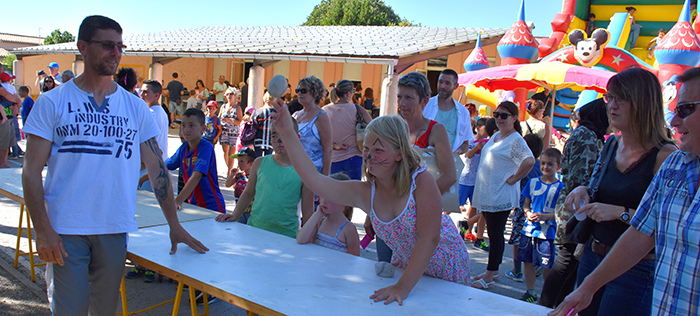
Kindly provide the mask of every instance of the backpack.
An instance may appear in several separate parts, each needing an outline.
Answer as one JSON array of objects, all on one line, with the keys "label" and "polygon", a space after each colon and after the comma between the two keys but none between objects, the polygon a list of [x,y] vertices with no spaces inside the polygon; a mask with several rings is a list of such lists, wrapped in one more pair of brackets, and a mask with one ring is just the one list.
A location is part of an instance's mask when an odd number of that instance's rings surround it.
[{"label": "backpack", "polygon": [[252,119],[247,121],[246,121],[243,125],[239,135],[241,142],[242,145],[247,146],[252,145],[254,141],[257,131],[257,129]]}]

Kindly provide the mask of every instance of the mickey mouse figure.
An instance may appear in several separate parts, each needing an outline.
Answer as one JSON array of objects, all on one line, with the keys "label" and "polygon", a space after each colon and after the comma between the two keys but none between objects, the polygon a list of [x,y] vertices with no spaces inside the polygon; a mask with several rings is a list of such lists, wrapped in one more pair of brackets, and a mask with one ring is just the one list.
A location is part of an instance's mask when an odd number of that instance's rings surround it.
[{"label": "mickey mouse figure", "polygon": [[575,47],[574,54],[575,59],[583,66],[587,67],[591,67],[599,62],[603,56],[603,47],[608,43],[610,36],[608,30],[600,28],[592,32],[590,40],[588,39],[586,33],[580,29],[576,29],[570,32],[568,35],[569,42]]}]

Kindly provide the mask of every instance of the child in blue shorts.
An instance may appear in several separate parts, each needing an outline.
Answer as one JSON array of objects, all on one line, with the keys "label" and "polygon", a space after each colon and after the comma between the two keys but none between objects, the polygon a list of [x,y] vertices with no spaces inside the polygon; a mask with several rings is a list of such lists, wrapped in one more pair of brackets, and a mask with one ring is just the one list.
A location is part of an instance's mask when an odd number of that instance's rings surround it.
[{"label": "child in blue shorts", "polygon": [[[459,199],[460,207],[464,206],[467,200],[471,201],[467,211],[468,220],[460,222],[460,233],[464,238],[475,242],[479,240],[474,246],[488,251],[488,245],[483,239],[483,233],[485,226],[485,221],[479,212],[477,215],[477,209],[471,206],[476,179],[476,174],[479,166],[481,150],[490,137],[486,130],[486,126],[487,118],[479,118],[475,124],[475,137],[469,140],[469,150],[464,154],[461,157],[465,165],[459,179]],[[472,233],[472,226],[479,221],[477,236]]]},{"label": "child in blue shorts", "polygon": [[523,208],[527,219],[521,233],[517,259],[523,262],[524,266],[523,272],[525,279],[527,291],[520,299],[532,303],[537,302],[537,295],[534,291],[535,287],[536,275],[534,266],[539,265],[544,268],[543,276],[545,280],[549,270],[552,266],[556,255],[553,241],[556,234],[556,224],[554,216],[554,211],[560,191],[563,187],[563,183],[557,179],[556,174],[561,165],[562,152],[553,148],[548,148],[541,153],[540,160],[540,169],[542,176],[530,179],[523,190],[522,195],[525,199]]}]

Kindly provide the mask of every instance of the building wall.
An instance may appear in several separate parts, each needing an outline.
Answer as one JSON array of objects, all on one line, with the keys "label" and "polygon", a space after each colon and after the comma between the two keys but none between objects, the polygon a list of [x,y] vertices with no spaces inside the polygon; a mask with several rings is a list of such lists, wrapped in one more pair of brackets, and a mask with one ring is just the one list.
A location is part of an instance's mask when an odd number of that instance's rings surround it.
[{"label": "building wall", "polygon": [[15,69],[16,74],[20,70],[24,74],[22,82],[15,82],[15,86],[25,85],[29,87],[31,95],[35,98],[39,95],[39,90],[35,87],[36,75],[37,71],[43,70],[47,73],[49,73],[48,65],[52,62],[57,62],[59,65],[60,73],[68,69],[73,69],[73,63],[75,59],[75,55],[53,54],[51,55],[41,55],[28,57],[24,57],[21,59],[22,63],[22,69]]},{"label": "building wall", "polygon": [[[342,79],[361,81],[363,89],[373,88],[376,100],[380,99],[381,83],[387,69],[387,65],[363,64],[347,64],[331,62],[280,61],[269,66],[265,69],[265,85],[274,75],[281,74],[288,78],[293,90],[300,80],[312,74],[321,79],[326,86]],[[194,89],[196,80],[201,79],[210,90],[222,73],[230,83],[236,85],[243,80],[246,60],[240,59],[180,58],[164,64],[163,69],[164,86],[172,80],[172,72],[177,72],[179,76],[178,80],[189,89]],[[28,56],[22,58],[22,65],[25,76],[25,82],[17,83],[31,86],[33,95],[39,93],[33,89],[36,71],[42,69],[46,70],[49,63],[54,61],[59,63],[61,71],[73,68],[74,55],[57,55],[48,55]],[[149,67],[152,59],[148,57],[123,56],[119,67],[133,67],[139,77],[139,84],[145,79],[149,79]],[[465,73],[462,64],[471,51],[472,50],[449,55],[447,61],[447,68],[453,69],[459,73]],[[500,66],[500,58],[496,50],[496,43],[483,48],[487,56],[494,61],[491,66]],[[427,62],[419,62],[400,74],[403,75],[411,71],[428,71]],[[454,97],[459,100],[464,90],[460,88],[455,91]],[[462,102],[466,104],[466,98],[462,97]]]}]

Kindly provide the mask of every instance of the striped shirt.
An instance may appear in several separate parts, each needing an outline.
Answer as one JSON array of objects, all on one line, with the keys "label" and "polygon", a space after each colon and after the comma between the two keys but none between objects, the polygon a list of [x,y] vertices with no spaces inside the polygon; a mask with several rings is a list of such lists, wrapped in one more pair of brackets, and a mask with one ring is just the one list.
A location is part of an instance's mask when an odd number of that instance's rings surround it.
[{"label": "striped shirt", "polygon": [[700,315],[700,273],[697,269],[700,265],[700,197],[697,191],[700,169],[700,159],[695,155],[680,151],[676,151],[667,158],[649,186],[630,224],[646,235],[655,237],[657,263],[653,296],[652,315]]},{"label": "striped shirt", "polygon": [[185,141],[178,149],[175,154],[164,162],[169,170],[181,169],[183,176],[185,185],[196,170],[204,174],[188,198],[187,202],[194,205],[223,213],[226,213],[224,199],[219,188],[215,154],[213,145],[208,141],[201,139],[196,149],[190,151],[189,143]]}]

